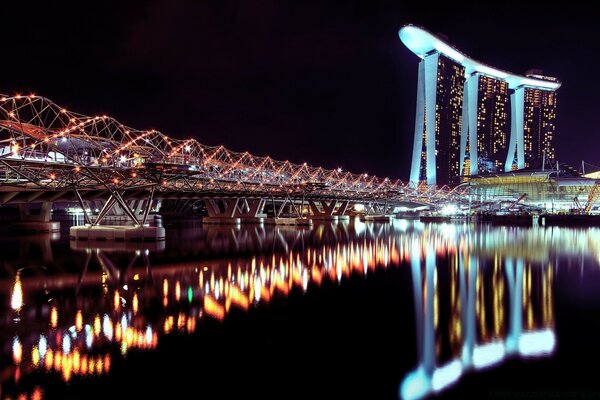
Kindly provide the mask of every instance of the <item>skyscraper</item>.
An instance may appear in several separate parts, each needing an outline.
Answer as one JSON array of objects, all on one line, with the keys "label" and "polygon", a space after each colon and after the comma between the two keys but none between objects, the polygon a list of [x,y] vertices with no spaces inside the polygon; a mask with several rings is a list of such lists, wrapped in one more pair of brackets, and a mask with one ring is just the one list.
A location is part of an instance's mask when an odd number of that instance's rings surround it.
[{"label": "skyscraper", "polygon": [[[512,74],[475,61],[457,50],[436,36],[418,27],[407,25],[400,30],[399,35],[402,42],[423,60],[419,63],[417,90],[417,104],[410,181],[413,186],[425,181],[429,185],[456,184],[462,177],[541,165],[542,159],[555,160],[554,141],[556,122],[556,91],[561,85],[557,79],[534,74],[524,76]],[[510,141],[508,133],[510,126]]]},{"label": "skyscraper", "polygon": [[556,93],[551,91],[529,88],[525,88],[525,97],[524,138],[525,160],[525,167],[530,167],[539,166],[544,160],[554,161],[555,157],[554,141],[556,112]]},{"label": "skyscraper", "polygon": [[524,168],[542,168],[556,160],[554,141],[556,129],[556,110],[557,98],[555,90],[550,90],[533,87],[520,87],[510,96],[515,98],[513,109],[518,115],[522,115],[522,119],[518,121],[514,134],[514,141],[512,131],[505,171]]},{"label": "skyscraper", "polygon": [[479,173],[494,172],[502,171],[507,155],[507,150],[509,134],[509,115],[508,111],[509,103],[508,86],[507,82],[493,77],[483,75],[479,75],[477,122],[477,139],[478,167]]},{"label": "skyscraper", "polygon": [[460,166],[459,162],[460,156],[459,151],[464,78],[464,66],[441,54],[437,53],[429,56],[422,60],[419,66],[418,105],[417,113],[422,113],[417,128],[419,132],[415,137],[414,151],[420,156],[413,159],[413,170],[418,173],[418,180],[432,184],[434,179],[441,182],[449,182],[451,178],[459,175]]}]

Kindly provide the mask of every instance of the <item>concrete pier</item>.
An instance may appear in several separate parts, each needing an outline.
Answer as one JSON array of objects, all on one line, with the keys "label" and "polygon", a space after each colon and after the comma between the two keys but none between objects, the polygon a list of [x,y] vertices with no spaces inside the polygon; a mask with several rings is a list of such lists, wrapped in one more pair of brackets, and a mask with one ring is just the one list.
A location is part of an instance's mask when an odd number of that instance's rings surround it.
[{"label": "concrete pier", "polygon": [[72,240],[95,241],[136,242],[144,242],[161,241],[165,240],[165,231],[164,227],[148,226],[98,226],[85,225],[81,226],[74,226],[70,228],[70,237]]}]

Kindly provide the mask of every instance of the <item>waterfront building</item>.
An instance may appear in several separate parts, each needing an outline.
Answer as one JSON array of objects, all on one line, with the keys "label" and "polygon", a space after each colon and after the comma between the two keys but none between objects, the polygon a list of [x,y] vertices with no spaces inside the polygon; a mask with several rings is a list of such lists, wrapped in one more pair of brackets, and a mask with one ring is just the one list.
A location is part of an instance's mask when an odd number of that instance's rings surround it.
[{"label": "waterfront building", "polygon": [[556,90],[562,85],[556,78],[543,76],[537,70],[522,76],[503,71],[472,59],[448,44],[437,36],[413,25],[407,25],[400,30],[399,35],[403,43],[414,53],[422,59],[418,69],[416,114],[410,180],[413,185],[424,183],[431,185],[457,184],[471,176],[540,166],[546,161],[555,161],[554,139],[556,132]]}]

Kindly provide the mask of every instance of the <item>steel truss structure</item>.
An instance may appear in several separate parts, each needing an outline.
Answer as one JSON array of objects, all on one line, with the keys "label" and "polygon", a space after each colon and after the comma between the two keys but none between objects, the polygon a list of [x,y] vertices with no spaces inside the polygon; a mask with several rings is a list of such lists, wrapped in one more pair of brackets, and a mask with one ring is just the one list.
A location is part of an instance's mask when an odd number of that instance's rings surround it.
[{"label": "steel truss structure", "polygon": [[70,111],[41,96],[33,95],[0,96],[0,190],[70,192],[74,200],[82,201],[81,193],[102,190],[114,202],[124,205],[124,199],[133,191],[144,191],[158,197],[167,198],[191,196],[234,196],[286,199],[332,199],[356,201],[372,201],[385,200],[392,203],[416,202],[429,203],[438,199],[448,200],[449,188],[411,187],[401,181],[334,169],[328,169],[252,155],[247,152],[234,152],[222,146],[207,146],[194,139],[176,139],[156,130],[140,130],[129,127],[106,115],[90,117]]}]

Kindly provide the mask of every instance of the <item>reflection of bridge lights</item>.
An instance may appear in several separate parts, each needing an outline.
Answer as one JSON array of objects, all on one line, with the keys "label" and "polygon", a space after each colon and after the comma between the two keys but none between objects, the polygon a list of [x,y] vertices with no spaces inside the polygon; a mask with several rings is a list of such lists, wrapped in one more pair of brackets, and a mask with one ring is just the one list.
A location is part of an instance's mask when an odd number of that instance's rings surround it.
[{"label": "reflection of bridge lights", "polygon": [[75,327],[77,332],[81,331],[82,327],[83,327],[83,319],[82,312],[81,310],[77,310],[75,321]]},{"label": "reflection of bridge lights", "polygon": [[11,296],[11,308],[18,312],[22,308],[23,304],[23,294],[21,281],[19,272],[17,273],[13,287],[13,290]]},{"label": "reflection of bridge lights", "polygon": [[47,340],[45,336],[41,334],[40,339],[38,344],[39,354],[41,359],[43,359],[45,357],[47,350]]},{"label": "reflection of bridge lights", "polygon": [[63,337],[62,348],[63,352],[66,356],[67,355],[70,353],[71,347],[71,340],[68,334]]},{"label": "reflection of bridge lights", "polygon": [[20,364],[22,360],[23,352],[22,345],[17,335],[13,339],[12,346],[13,360],[16,366]]}]

